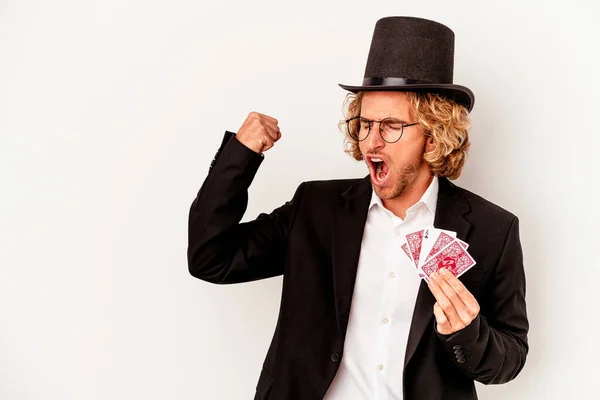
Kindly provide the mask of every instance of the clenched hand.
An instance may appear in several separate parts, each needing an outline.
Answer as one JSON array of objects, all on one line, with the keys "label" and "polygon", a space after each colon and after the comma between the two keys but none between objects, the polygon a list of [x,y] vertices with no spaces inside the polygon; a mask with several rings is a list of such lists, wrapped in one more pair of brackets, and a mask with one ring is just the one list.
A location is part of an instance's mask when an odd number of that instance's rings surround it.
[{"label": "clenched hand", "polygon": [[278,120],[270,116],[253,111],[249,113],[236,135],[237,140],[238,140],[247,147],[259,154],[270,149],[281,137],[281,133],[278,126]]}]

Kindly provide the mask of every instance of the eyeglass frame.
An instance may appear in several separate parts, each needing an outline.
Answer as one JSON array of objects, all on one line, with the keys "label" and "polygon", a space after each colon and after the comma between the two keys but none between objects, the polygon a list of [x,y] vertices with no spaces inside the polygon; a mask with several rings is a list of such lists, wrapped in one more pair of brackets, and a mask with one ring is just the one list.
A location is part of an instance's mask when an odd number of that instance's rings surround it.
[{"label": "eyeglass frame", "polygon": [[[372,123],[377,122],[379,123],[379,133],[381,138],[387,143],[395,143],[400,140],[403,135],[404,127],[412,126],[420,123],[417,122],[409,124],[402,124],[402,121],[400,119],[393,117],[387,117],[380,120],[371,120],[367,118],[363,117],[359,115],[345,120],[348,132],[348,133],[352,139],[357,141],[357,142],[366,140],[370,133],[371,129]],[[381,122],[386,121],[384,120],[395,120],[399,122],[401,126],[401,131],[400,135],[397,140],[391,142],[386,140],[383,136],[381,126]],[[368,128],[368,132],[364,139],[354,139],[350,134],[350,129],[349,122],[357,118],[361,118],[369,122]]]}]

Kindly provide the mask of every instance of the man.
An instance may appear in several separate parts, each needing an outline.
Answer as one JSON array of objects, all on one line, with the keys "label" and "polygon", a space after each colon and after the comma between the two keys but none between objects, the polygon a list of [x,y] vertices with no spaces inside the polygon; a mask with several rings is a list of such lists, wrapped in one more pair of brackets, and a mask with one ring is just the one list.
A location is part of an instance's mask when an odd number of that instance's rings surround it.
[{"label": "man", "polygon": [[[377,21],[362,86],[340,86],[356,94],[343,124],[353,158],[366,161],[370,173],[365,178],[302,182],[290,202],[252,221],[239,223],[246,209],[249,187],[267,151],[282,137],[276,118],[252,111],[236,134],[228,131],[189,212],[188,270],[194,277],[217,284],[239,283],[283,275],[281,307],[277,325],[259,377],[254,399],[477,399],[474,381],[490,384],[509,382],[522,370],[528,350],[524,271],[517,216],[448,181],[460,175],[468,148],[469,113],[475,100],[470,89],[452,83],[454,35],[448,27],[433,21],[411,17],[386,17]],[[425,283],[400,251],[400,238],[406,233],[431,226],[453,232],[466,243],[477,264],[458,278],[442,269]]]}]

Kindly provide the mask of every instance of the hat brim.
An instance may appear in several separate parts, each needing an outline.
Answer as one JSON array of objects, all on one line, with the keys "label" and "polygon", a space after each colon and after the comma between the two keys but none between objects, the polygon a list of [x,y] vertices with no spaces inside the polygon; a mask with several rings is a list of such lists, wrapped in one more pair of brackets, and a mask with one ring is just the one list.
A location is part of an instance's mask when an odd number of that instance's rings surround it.
[{"label": "hat brim", "polygon": [[472,91],[466,87],[454,84],[421,84],[389,85],[378,85],[356,86],[346,85],[337,83],[340,87],[351,92],[356,93],[359,91],[403,91],[426,92],[436,93],[444,96],[466,107],[470,113],[473,108],[475,99]]}]

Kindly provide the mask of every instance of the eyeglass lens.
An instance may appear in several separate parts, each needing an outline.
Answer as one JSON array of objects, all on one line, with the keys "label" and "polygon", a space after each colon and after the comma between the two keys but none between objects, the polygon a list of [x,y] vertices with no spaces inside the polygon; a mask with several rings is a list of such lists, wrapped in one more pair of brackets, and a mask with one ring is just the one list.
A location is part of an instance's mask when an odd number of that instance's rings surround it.
[{"label": "eyeglass lens", "polygon": [[[384,140],[390,142],[398,141],[402,133],[403,127],[401,121],[394,118],[387,118],[378,123],[380,124],[378,128]],[[352,138],[356,140],[363,140],[368,136],[369,132],[377,122],[372,122],[363,118],[357,118],[348,122],[348,129]]]}]

